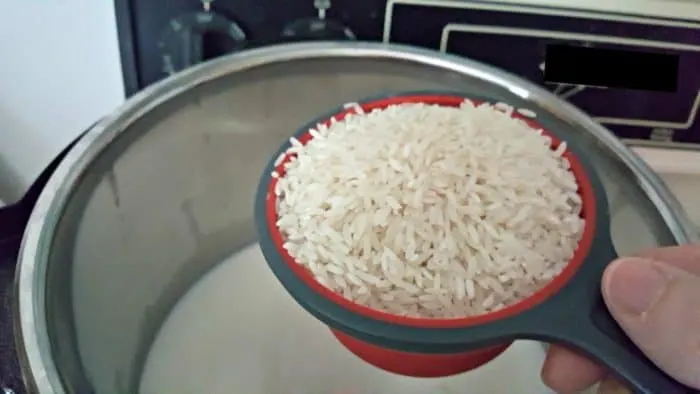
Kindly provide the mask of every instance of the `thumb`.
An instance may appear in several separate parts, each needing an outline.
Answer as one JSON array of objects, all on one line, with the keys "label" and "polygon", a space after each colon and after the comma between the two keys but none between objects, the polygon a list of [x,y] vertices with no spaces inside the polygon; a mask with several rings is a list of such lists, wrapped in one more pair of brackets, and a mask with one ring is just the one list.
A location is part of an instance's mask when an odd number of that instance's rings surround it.
[{"label": "thumb", "polygon": [[611,313],[627,334],[648,357],[661,369],[680,382],[697,389],[700,388],[700,277],[662,262],[638,258],[629,258],[616,261],[609,266],[604,274],[602,286],[604,299]]}]

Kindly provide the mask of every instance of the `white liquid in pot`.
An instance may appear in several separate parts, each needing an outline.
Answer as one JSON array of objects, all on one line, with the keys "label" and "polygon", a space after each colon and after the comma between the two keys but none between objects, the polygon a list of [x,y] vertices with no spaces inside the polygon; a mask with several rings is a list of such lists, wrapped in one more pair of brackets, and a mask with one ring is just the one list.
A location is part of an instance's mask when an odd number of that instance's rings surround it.
[{"label": "white liquid in pot", "polygon": [[497,359],[476,370],[454,377],[434,379],[417,379],[404,377],[385,372],[365,363],[344,349],[332,336],[328,329],[300,308],[284,290],[268,268],[257,246],[253,245],[225,261],[200,280],[177,305],[162,328],[149,355],[141,384],[140,394],[423,394],[491,394],[502,393],[537,394],[552,393],[541,382],[539,376],[544,354],[540,343],[525,341],[516,343]]}]

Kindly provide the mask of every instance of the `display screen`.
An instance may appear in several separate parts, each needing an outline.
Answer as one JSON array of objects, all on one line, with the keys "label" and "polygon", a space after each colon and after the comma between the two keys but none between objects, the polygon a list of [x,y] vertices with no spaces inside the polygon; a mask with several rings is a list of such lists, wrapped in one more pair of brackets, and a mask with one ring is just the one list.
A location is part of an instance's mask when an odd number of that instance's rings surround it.
[{"label": "display screen", "polygon": [[553,83],[654,91],[667,92],[673,92],[677,91],[679,59],[679,55],[626,50],[594,48],[590,47],[556,44],[551,44],[546,47],[545,68],[545,81]]}]

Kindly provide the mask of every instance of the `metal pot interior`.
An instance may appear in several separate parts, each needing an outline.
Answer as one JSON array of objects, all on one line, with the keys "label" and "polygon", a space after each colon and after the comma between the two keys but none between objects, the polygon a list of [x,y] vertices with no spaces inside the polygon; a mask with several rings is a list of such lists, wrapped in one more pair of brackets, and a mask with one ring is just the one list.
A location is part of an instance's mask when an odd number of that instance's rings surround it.
[{"label": "metal pot interior", "polygon": [[[530,109],[593,155],[610,198],[614,241],[621,254],[648,247],[687,241],[681,212],[664,198],[666,191],[654,177],[642,178],[645,167],[630,167],[631,160],[589,128],[582,115],[535,87],[491,68],[422,51],[358,44],[337,45],[313,44],[271,49],[225,58],[180,74],[135,97],[117,114],[96,127],[67,159],[41,200],[28,231],[37,233],[24,243],[19,284],[25,368],[28,379],[39,393],[136,393],[148,351],[168,313],[195,282],[226,257],[255,242],[252,213],[254,193],[262,167],[279,145],[304,123],[344,103],[391,92],[425,90],[456,90]],[[37,324],[28,325],[27,315],[35,316]]]}]

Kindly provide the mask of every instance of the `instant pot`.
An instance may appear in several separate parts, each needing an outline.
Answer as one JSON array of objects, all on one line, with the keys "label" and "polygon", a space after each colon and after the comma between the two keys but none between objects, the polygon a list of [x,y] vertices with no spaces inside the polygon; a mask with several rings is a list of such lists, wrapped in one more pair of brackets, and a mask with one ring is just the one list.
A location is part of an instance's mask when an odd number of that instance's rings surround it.
[{"label": "instant pot", "polygon": [[302,124],[348,101],[400,91],[456,90],[535,111],[540,122],[586,151],[600,175],[610,202],[611,230],[616,249],[623,255],[643,248],[687,243],[698,239],[679,204],[656,175],[614,135],[569,103],[533,83],[483,63],[430,50],[390,44],[353,42],[320,42],[271,46],[233,54],[188,69],[134,94],[122,108],[98,122],[51,165],[23,200],[1,212],[15,224],[3,227],[4,250],[18,254],[15,294],[15,329],[19,358],[28,391],[42,394],[85,393],[269,393],[453,393],[461,387],[471,387],[478,392],[543,392],[537,371],[545,350],[541,344],[523,341],[482,369],[449,379],[419,380],[389,374],[370,366],[341,349],[327,330],[305,314],[284,292],[260,259],[253,222],[253,198],[262,168],[282,142]]}]

